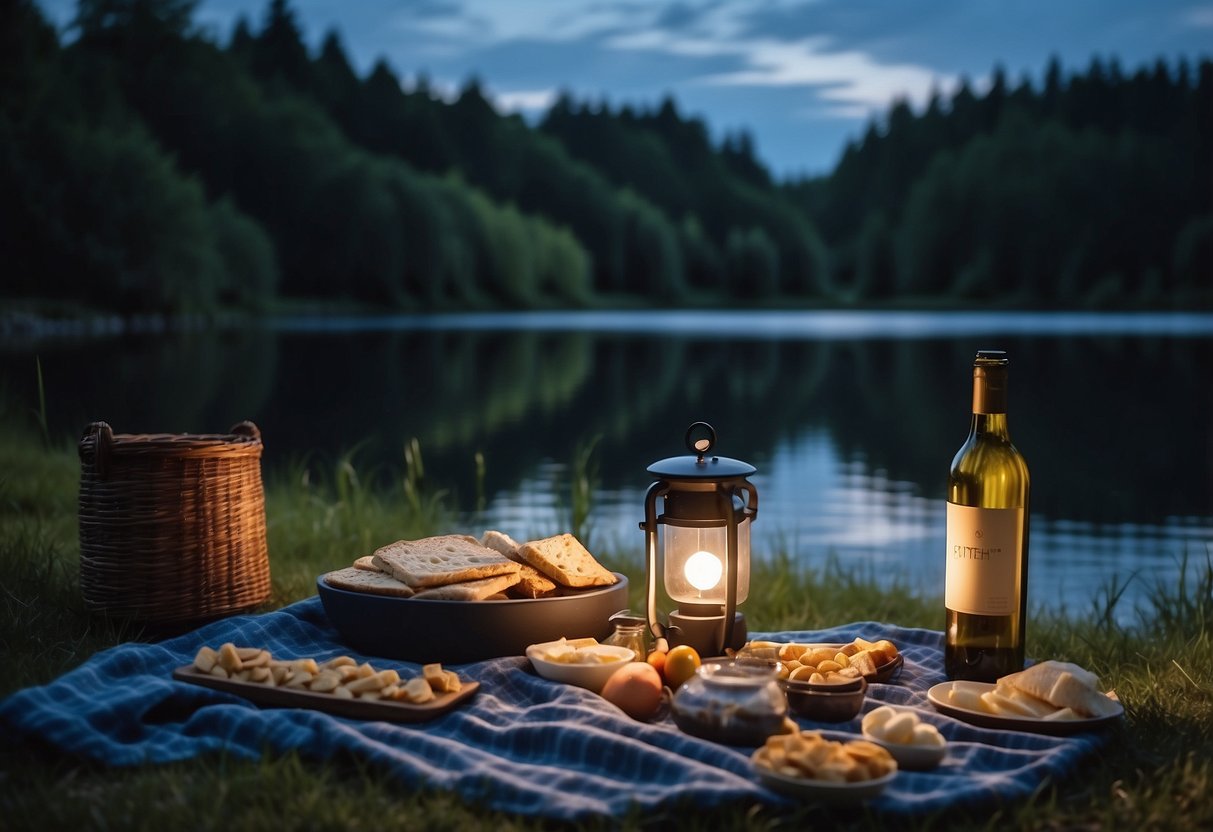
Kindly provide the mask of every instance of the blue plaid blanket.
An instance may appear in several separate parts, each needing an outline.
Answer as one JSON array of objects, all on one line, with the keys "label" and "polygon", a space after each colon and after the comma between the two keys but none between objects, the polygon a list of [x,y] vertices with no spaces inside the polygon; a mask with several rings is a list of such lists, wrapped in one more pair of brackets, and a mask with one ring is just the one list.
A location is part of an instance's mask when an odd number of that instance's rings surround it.
[{"label": "blue plaid blanket", "polygon": [[[636,722],[594,693],[539,678],[522,656],[454,666],[461,676],[480,681],[481,689],[470,701],[434,721],[406,724],[351,720],[308,710],[260,708],[234,695],[171,679],[171,670],[190,663],[198,647],[226,642],[267,647],[277,657],[346,655],[416,674],[418,666],[356,655],[341,643],[316,596],[268,614],[228,618],[159,644],[127,644],[104,651],[50,684],[17,692],[0,703],[0,724],[7,735],[39,738],[66,752],[119,767],[168,762],[220,751],[251,759],[292,750],[315,760],[356,758],[414,787],[450,790],[484,806],[506,811],[565,820],[672,808],[686,800],[702,808],[733,802],[792,803],[759,783],[750,769],[749,752],[684,735],[667,716],[652,723]],[[948,738],[950,753],[943,766],[927,773],[902,771],[871,807],[879,812],[905,816],[960,805],[971,806],[1026,797],[1048,780],[1068,775],[1102,742],[1097,733],[1061,738],[977,728],[936,713],[925,698],[928,687],[942,680],[942,633],[859,621],[827,630],[753,634],[755,638],[846,643],[856,636],[891,639],[905,654],[905,667],[894,683],[871,685],[865,712],[885,702],[914,708]],[[859,734],[858,720],[843,725],[818,725],[801,719],[801,727],[839,728]]]}]

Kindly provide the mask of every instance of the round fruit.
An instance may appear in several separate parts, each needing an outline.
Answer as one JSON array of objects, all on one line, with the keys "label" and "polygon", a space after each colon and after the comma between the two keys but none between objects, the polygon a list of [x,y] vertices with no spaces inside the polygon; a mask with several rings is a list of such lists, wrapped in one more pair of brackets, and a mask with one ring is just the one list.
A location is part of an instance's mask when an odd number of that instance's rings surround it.
[{"label": "round fruit", "polygon": [[664,679],[664,670],[668,653],[657,651],[652,651],[648,656],[646,660]]},{"label": "round fruit", "polygon": [[647,662],[634,661],[624,665],[609,677],[602,690],[602,697],[617,706],[634,719],[645,720],[653,716],[660,707],[663,689],[661,675]]},{"label": "round fruit", "polygon": [[701,664],[700,656],[694,648],[688,645],[680,645],[671,649],[666,657],[664,673],[667,684],[675,690],[684,682],[692,677]]}]

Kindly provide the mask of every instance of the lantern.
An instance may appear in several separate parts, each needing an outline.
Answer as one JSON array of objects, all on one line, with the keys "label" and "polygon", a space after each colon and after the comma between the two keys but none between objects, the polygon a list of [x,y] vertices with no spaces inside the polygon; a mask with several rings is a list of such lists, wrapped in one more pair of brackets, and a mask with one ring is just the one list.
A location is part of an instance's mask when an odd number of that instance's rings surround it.
[{"label": "lantern", "polygon": [[[695,422],[686,431],[686,445],[693,455],[667,458],[649,466],[647,471],[656,478],[646,493],[643,529],[646,541],[647,593],[646,617],[653,636],[693,647],[702,657],[721,655],[726,647],[739,648],[746,639],[745,619],[736,607],[748,597],[750,569],[750,527],[757,514],[757,488],[745,478],[757,469],[743,461],[712,455],[717,435],[709,423]],[[657,610],[657,582],[660,576],[668,596],[680,606],[669,615],[668,624],[661,624]]]}]

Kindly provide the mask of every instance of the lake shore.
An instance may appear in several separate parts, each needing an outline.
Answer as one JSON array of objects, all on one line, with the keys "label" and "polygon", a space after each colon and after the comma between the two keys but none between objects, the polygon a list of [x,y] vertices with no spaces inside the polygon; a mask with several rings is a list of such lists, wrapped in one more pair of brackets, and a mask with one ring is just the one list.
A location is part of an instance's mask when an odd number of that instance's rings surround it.
[{"label": "lake shore", "polygon": [[[1076,621],[1041,618],[1029,626],[1029,655],[1074,661],[1096,672],[1127,707],[1124,723],[1113,730],[1104,753],[1066,781],[1048,784],[1025,802],[923,818],[907,828],[1180,829],[1208,827],[1213,816],[1213,598],[1213,562],[1204,561],[1192,582],[1160,592],[1133,627],[1119,626],[1111,615]],[[447,794],[389,782],[354,765],[308,762],[295,755],[249,763],[216,757],[168,766],[117,769],[71,759],[8,737],[0,745],[0,812],[12,830],[59,828],[430,828],[441,817],[445,828],[549,830],[547,822],[476,809]],[[0,513],[0,564],[6,576],[0,619],[9,672],[0,680],[0,696],[53,679],[100,650],[148,634],[83,615],[76,583],[75,494],[78,463],[73,447],[42,447],[34,431],[10,416],[0,440],[0,467],[23,475],[4,479]],[[351,479],[340,485],[333,480],[278,480],[266,486],[275,608],[313,593],[315,576],[378,540],[444,530],[452,520],[439,501],[408,505],[396,492],[378,492]],[[938,627],[937,604],[844,570],[825,574],[802,570],[786,560],[767,564],[755,573],[747,610],[754,630],[815,629],[855,620],[881,620],[909,626]],[[808,806],[784,812],[767,807],[738,806],[709,813],[689,807],[673,816],[603,820],[586,828],[767,829],[814,825],[823,819],[820,807]],[[829,821],[840,828],[885,829],[889,823],[860,809],[829,813]],[[608,551],[602,558],[611,567],[624,562]],[[643,591],[638,575],[632,592]]]},{"label": "lake shore", "polygon": [[[525,329],[633,331],[662,327],[664,331],[716,331],[736,335],[754,332],[756,337],[780,337],[802,331],[845,337],[881,332],[905,337],[928,331],[926,322],[939,315],[956,321],[958,333],[1072,332],[1202,334],[1213,332],[1213,312],[1199,308],[1172,309],[1135,306],[1103,309],[1061,309],[992,304],[977,308],[945,299],[925,299],[871,306],[821,303],[815,300],[793,299],[777,305],[712,304],[657,310],[640,298],[573,309],[443,309],[421,312],[393,310],[359,304],[310,302],[278,303],[273,310],[258,314],[234,310],[192,315],[122,314],[70,304],[20,300],[4,301],[0,316],[0,342],[25,343],[43,340],[105,338],[132,335],[157,335],[255,327],[293,331],[383,331],[397,329]],[[767,318],[771,326],[757,330],[728,322],[756,314]]]}]

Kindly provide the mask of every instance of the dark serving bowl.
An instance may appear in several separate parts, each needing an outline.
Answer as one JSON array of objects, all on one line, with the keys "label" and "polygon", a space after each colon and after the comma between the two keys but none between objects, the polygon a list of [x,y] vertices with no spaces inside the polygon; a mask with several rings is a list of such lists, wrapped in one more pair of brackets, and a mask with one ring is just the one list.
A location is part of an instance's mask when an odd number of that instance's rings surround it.
[{"label": "dark serving bowl", "polygon": [[457,663],[524,654],[528,645],[560,639],[583,637],[606,638],[613,630],[609,616],[628,607],[628,579],[616,572],[617,582],[609,587],[584,590],[565,590],[563,594],[543,598],[484,601],[456,601],[401,598],[349,591],[329,586],[322,574],[317,580],[317,587],[325,612],[348,646],[363,654],[420,663],[436,662]]},{"label": "dark serving bowl", "polygon": [[782,683],[786,693],[789,708],[798,715],[815,721],[826,722],[844,722],[854,718],[859,712],[866,696],[867,681],[861,677],[853,683],[827,684],[815,684],[797,681],[786,681]]}]

